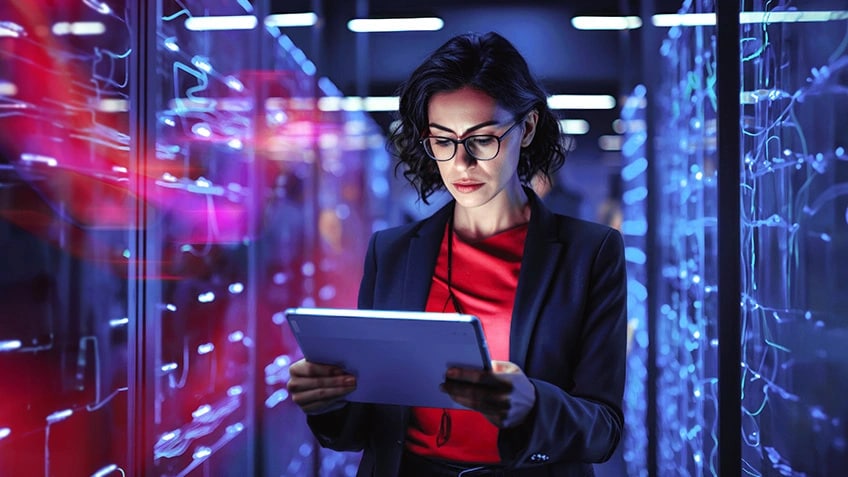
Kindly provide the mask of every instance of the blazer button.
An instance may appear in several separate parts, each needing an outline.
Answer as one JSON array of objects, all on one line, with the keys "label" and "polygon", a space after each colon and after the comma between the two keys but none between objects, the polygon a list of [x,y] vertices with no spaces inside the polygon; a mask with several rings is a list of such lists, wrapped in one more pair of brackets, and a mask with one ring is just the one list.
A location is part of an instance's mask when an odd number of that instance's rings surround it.
[{"label": "blazer button", "polygon": [[401,440],[396,440],[396,445],[402,445],[403,443],[403,441]]}]

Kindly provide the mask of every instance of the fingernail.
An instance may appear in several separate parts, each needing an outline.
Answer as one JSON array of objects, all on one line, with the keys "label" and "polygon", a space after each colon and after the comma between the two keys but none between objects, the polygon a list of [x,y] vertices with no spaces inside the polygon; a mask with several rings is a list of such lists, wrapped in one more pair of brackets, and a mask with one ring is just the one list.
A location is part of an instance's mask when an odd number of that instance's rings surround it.
[{"label": "fingernail", "polygon": [[355,378],[353,377],[348,377],[344,379],[343,383],[347,386],[353,386],[355,383]]},{"label": "fingernail", "polygon": [[449,377],[453,378],[458,376],[458,370],[451,368],[450,370],[449,368],[446,374],[448,378]]}]

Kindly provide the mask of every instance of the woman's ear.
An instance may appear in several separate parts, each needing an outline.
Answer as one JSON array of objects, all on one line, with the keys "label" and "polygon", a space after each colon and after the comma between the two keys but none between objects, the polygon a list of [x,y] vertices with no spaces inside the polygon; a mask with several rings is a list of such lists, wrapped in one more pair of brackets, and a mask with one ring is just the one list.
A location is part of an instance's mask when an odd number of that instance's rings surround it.
[{"label": "woman's ear", "polygon": [[538,111],[534,109],[527,114],[524,119],[524,134],[522,138],[521,145],[522,148],[527,147],[531,144],[535,135],[536,129],[538,122],[539,115]]}]

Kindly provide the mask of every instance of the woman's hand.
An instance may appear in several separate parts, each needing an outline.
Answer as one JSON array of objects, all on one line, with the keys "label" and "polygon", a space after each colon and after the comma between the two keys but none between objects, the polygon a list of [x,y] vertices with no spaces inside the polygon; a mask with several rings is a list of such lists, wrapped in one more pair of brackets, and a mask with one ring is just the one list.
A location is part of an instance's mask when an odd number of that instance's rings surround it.
[{"label": "woman's hand", "polygon": [[315,414],[330,411],[341,407],[343,398],[357,387],[355,377],[344,372],[344,370],[336,366],[313,363],[302,359],[289,366],[290,378],[287,384],[287,389],[295,403],[308,414]]},{"label": "woman's hand", "polygon": [[492,371],[486,371],[462,368],[449,368],[446,374],[446,381],[442,386],[442,390],[449,394],[454,401],[464,406],[482,413],[489,421],[499,428],[507,428],[516,426],[522,423],[533,408],[536,399],[534,386],[518,365],[507,361],[492,361]]}]

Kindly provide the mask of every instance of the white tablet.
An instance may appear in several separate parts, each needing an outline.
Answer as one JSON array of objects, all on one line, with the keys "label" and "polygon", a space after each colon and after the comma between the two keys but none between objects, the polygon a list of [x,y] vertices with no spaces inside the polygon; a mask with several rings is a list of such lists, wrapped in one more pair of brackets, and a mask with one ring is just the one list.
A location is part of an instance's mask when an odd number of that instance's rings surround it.
[{"label": "white tablet", "polygon": [[317,308],[292,308],[285,311],[287,320],[306,359],[312,362],[338,365],[357,377],[357,389],[347,396],[348,401],[442,408],[464,408],[439,389],[448,367],[455,366],[491,370],[491,363],[484,333],[477,317],[464,314]]}]

